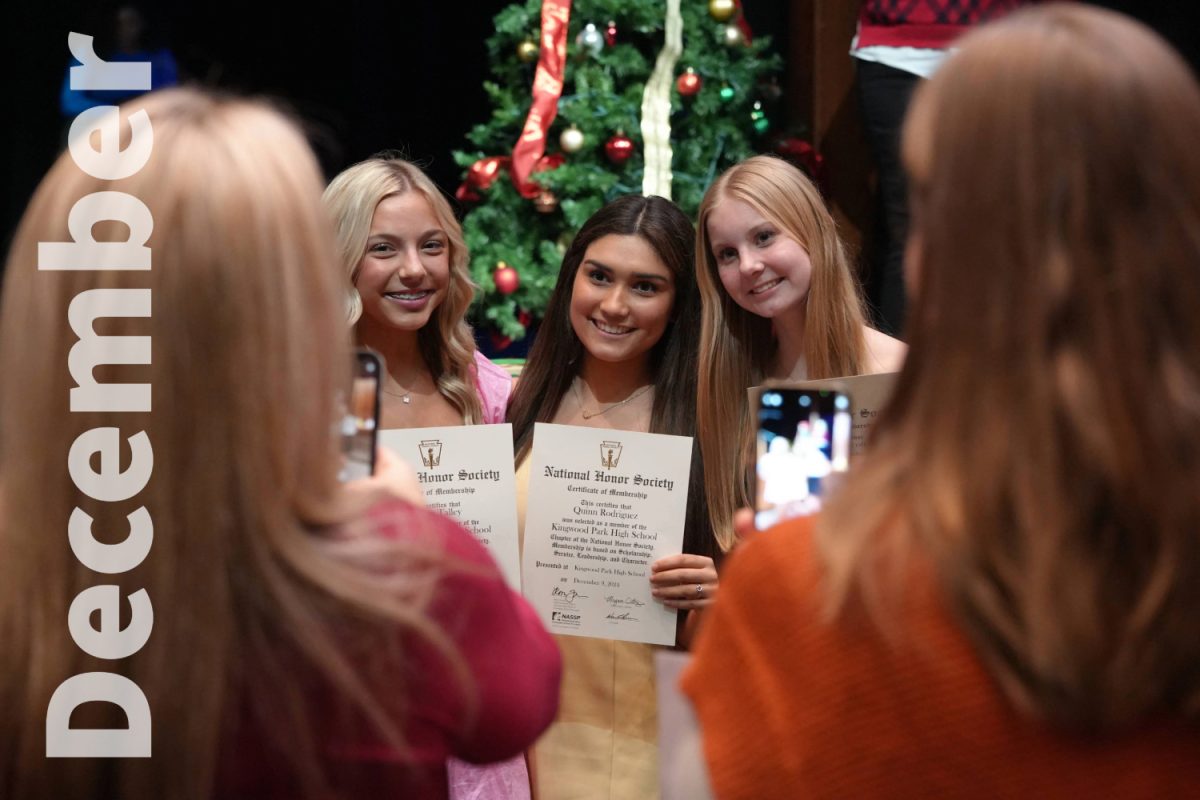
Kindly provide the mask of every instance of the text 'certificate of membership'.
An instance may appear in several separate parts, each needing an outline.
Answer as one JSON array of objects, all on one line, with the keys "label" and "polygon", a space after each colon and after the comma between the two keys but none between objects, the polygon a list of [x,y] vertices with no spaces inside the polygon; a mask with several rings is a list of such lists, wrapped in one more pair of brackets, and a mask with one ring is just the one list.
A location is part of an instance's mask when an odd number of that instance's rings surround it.
[{"label": "text 'certificate of membership'", "polygon": [[525,595],[552,633],[670,645],[675,642],[677,612],[662,605],[651,596],[650,565],[660,557],[681,553],[693,442],[687,437],[537,423],[534,434],[522,561]]},{"label": "text 'certificate of membership'", "polygon": [[520,592],[520,566],[511,424],[482,425],[380,430],[379,441],[396,453],[416,470],[427,507],[456,519],[487,548],[497,563],[509,587]]}]

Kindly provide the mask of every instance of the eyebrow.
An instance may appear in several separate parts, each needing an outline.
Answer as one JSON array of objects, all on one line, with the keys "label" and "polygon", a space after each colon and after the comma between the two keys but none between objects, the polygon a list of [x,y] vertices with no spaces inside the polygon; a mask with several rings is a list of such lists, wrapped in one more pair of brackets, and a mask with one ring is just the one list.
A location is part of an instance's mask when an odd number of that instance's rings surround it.
[{"label": "eyebrow", "polygon": [[[423,240],[435,235],[448,236],[443,228],[433,228],[425,231],[417,236],[417,240]],[[400,239],[402,238],[386,232],[379,232],[375,233],[369,233],[368,239],[377,238]]]},{"label": "eyebrow", "polygon": [[[648,273],[634,273],[633,278],[654,281],[665,283],[669,280],[667,277],[661,275]],[[582,265],[589,265],[606,271],[611,273],[615,271],[613,268],[605,264],[594,259],[586,259]]]}]

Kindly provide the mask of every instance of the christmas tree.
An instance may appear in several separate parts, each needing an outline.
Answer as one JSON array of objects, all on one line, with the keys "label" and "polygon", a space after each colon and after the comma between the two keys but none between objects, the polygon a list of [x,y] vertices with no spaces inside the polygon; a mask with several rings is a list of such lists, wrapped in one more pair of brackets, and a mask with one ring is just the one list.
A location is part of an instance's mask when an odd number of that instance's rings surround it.
[{"label": "christmas tree", "polygon": [[490,120],[475,127],[467,137],[475,149],[454,154],[467,174],[457,194],[466,209],[463,223],[474,281],[478,284],[476,327],[490,332],[497,350],[524,336],[527,327],[539,318],[557,277],[563,252],[577,229],[607,201],[629,192],[668,195],[693,217],[706,187],[723,169],[765,147],[770,99],[778,96],[779,56],[769,53],[766,37],[752,37],[736,0],[529,0],[506,8],[495,17],[495,33],[487,43],[494,78],[484,84],[492,105]]}]

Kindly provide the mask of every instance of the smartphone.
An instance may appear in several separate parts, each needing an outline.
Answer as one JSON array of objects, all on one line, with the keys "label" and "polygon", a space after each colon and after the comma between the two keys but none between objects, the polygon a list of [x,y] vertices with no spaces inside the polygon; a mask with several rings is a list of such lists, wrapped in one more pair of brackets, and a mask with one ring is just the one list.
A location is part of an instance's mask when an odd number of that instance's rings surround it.
[{"label": "smartphone", "polygon": [[822,497],[829,487],[848,467],[851,439],[852,421],[850,396],[839,390],[768,386],[759,391],[757,404],[755,525],[760,531],[790,517],[812,514],[820,509]]},{"label": "smartphone", "polygon": [[343,462],[339,477],[344,481],[367,477],[374,474],[380,407],[380,388],[383,365],[379,355],[365,348],[355,350],[353,375],[350,389],[346,395],[349,399],[342,403],[343,413],[341,425],[341,435]]}]

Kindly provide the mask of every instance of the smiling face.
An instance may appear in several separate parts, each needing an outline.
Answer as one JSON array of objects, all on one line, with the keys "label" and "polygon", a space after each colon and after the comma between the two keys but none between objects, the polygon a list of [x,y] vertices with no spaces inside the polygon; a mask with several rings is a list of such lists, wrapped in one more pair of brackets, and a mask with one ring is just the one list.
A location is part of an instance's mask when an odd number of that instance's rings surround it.
[{"label": "smiling face", "polygon": [[586,250],[575,275],[570,306],[570,322],[588,357],[611,363],[644,361],[666,331],[675,297],[675,282],[671,272],[648,243],[638,236],[612,234],[597,239]]},{"label": "smiling face", "polygon": [[709,212],[706,223],[708,238],[720,281],[733,300],[746,311],[770,319],[804,307],[810,285],[812,266],[807,250],[775,223],[767,220],[747,202],[725,196]]},{"label": "smiling face", "polygon": [[363,315],[359,323],[406,331],[416,331],[424,327],[445,297],[449,281],[450,263],[450,247],[448,238],[428,202],[420,192],[410,191],[386,197],[377,205],[371,223],[365,251],[356,270],[354,285],[362,299]]}]

